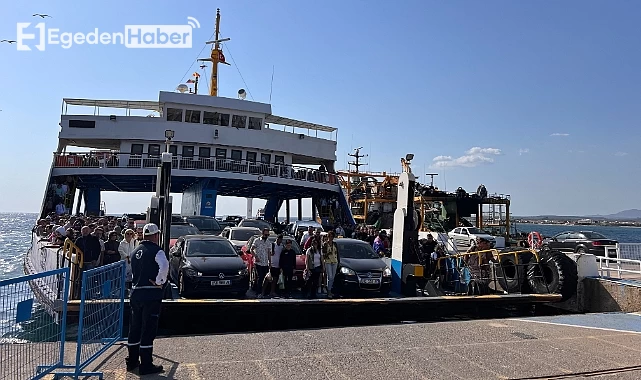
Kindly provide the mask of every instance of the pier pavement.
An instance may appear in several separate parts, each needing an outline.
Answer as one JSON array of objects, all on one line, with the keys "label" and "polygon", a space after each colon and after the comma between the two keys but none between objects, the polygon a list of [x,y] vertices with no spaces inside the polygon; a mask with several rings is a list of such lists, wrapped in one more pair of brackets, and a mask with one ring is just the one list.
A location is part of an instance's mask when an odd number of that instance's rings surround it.
[{"label": "pier pavement", "polygon": [[[155,361],[165,367],[165,374],[143,377],[149,379],[395,379],[575,379],[581,378],[635,380],[641,378],[641,314],[603,313],[509,319],[459,320],[431,323],[405,323],[389,325],[249,333],[157,338],[155,345]],[[125,345],[117,344],[95,361],[88,369],[103,371],[106,379],[136,379],[139,375],[124,371]],[[66,346],[72,356],[74,346],[70,344]]]}]

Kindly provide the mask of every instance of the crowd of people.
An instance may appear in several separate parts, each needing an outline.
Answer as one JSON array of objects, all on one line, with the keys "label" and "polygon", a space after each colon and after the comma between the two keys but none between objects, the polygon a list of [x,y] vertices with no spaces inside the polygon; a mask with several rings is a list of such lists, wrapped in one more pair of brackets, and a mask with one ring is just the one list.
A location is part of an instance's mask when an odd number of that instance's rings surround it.
[{"label": "crowd of people", "polygon": [[122,260],[127,261],[127,286],[131,287],[131,271],[130,254],[143,238],[142,226],[136,227],[134,219],[123,217],[98,217],[78,215],[60,215],[53,213],[45,218],[38,220],[33,232],[43,239],[49,240],[52,244],[62,246],[66,239],[70,239],[83,253],[83,269],[92,269],[99,266],[106,265]]}]

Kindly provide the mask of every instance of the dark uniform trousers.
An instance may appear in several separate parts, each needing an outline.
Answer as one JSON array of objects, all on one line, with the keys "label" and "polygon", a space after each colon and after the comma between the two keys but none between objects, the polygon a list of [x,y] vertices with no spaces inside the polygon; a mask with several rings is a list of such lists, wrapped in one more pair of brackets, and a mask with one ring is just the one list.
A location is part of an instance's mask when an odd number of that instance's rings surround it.
[{"label": "dark uniform trousers", "polygon": [[132,366],[139,362],[141,367],[152,367],[153,342],[156,336],[162,300],[163,288],[152,285],[159,271],[159,267],[155,260],[156,255],[160,250],[159,246],[148,241],[142,241],[132,254],[132,258],[133,288],[130,298],[130,307],[131,311],[128,344],[129,355],[126,362]]},{"label": "dark uniform trousers", "polygon": [[[162,300],[136,300],[135,293],[130,302],[130,307],[131,311],[130,320],[130,327],[128,341],[129,359],[135,361],[139,357],[142,366],[147,366],[152,364],[153,342],[156,336]],[[151,291],[155,291],[155,289],[139,289],[138,292]]]}]

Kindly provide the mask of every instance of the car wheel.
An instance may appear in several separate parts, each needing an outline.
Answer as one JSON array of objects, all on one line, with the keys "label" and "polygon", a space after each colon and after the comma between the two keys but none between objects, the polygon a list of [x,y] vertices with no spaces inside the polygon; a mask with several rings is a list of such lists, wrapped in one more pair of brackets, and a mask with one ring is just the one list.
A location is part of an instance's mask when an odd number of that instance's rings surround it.
[{"label": "car wheel", "polygon": [[580,247],[576,249],[576,253],[580,254],[584,254],[586,253],[586,249],[584,247]]}]

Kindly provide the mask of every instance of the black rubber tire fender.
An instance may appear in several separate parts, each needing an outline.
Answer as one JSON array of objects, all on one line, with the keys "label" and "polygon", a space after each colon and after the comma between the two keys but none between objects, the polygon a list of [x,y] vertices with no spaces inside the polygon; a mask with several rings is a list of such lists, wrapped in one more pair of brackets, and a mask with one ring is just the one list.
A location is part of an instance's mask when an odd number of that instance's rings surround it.
[{"label": "black rubber tire fender", "polygon": [[577,292],[578,279],[576,263],[562,252],[556,251],[540,251],[539,256],[539,262],[532,261],[528,266],[527,276],[530,288],[534,293],[541,294],[545,294],[552,293],[561,294],[564,301],[572,297]]},{"label": "black rubber tire fender", "polygon": [[[529,291],[529,286],[524,286],[527,282],[527,268],[534,255],[530,252],[522,252],[515,255],[501,255],[499,264],[497,267],[497,280],[502,289],[510,294]],[[522,251],[522,249],[514,248],[502,249],[500,253],[507,253],[517,251]]]}]

